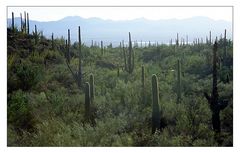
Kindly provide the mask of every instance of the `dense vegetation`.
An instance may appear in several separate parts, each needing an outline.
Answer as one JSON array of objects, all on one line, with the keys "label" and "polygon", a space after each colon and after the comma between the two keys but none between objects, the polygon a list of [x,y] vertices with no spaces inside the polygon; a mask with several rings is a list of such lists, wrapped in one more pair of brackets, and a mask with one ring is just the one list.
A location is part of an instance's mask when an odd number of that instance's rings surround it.
[{"label": "dense vegetation", "polygon": [[[8,54],[7,77],[8,81],[7,94],[8,98],[7,107],[7,140],[8,146],[233,146],[233,64],[232,41],[221,38],[217,40],[217,92],[219,101],[227,102],[226,108],[220,110],[221,132],[212,128],[212,109],[203,93],[212,93],[213,83],[213,42],[189,44],[178,43],[170,45],[151,45],[144,47],[129,42],[127,48],[122,42],[120,47],[87,46],[82,43],[66,43],[63,38],[49,39],[41,35],[36,29],[32,34],[16,27],[7,29],[7,50]],[[77,80],[81,76],[82,81]],[[72,33],[78,35],[77,31]]]}]

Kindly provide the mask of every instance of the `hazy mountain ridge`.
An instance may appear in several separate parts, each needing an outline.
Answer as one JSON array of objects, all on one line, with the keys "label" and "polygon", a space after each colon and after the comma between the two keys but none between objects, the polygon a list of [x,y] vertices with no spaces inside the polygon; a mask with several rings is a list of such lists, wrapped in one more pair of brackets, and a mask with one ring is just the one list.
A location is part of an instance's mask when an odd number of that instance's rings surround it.
[{"label": "hazy mountain ridge", "polygon": [[[171,38],[176,39],[176,33],[179,33],[179,37],[187,38],[186,37],[187,34],[190,42],[193,38],[202,37],[204,41],[208,35],[210,30],[212,31],[213,38],[223,33],[225,28],[227,31],[227,37],[230,38],[232,37],[232,23],[227,21],[219,20],[215,20],[205,17],[201,17],[201,16],[184,19],[170,19],[154,20],[150,20],[143,18],[139,18],[131,20],[121,20],[117,21],[113,20],[106,20],[94,17],[95,18],[83,18],[79,16],[69,16],[59,20],[55,21],[41,22],[32,20],[30,15],[30,31],[34,31],[34,25],[36,24],[39,30],[43,31],[44,35],[50,37],[52,31],[56,37],[67,37],[67,29],[71,29],[71,36],[72,42],[77,40],[77,28],[80,24],[82,35],[82,39],[86,44],[90,44],[91,40],[98,41],[104,40],[105,44],[111,42],[118,45],[121,40],[128,40],[128,32],[131,32],[133,40],[144,41],[156,41],[166,43],[168,43]],[[15,18],[15,22],[18,27],[20,26],[20,18]],[[11,19],[8,19],[8,24],[11,24]]]}]

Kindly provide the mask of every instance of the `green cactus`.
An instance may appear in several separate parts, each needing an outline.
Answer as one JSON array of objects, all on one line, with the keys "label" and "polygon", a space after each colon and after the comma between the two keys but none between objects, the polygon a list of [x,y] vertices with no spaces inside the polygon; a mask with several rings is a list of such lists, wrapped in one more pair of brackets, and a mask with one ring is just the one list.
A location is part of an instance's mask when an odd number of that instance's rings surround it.
[{"label": "green cactus", "polygon": [[91,100],[90,93],[90,85],[87,81],[85,84],[85,119],[88,120],[90,119],[90,105],[91,101],[89,100]]},{"label": "green cactus", "polygon": [[179,37],[177,32],[176,46],[179,46]]},{"label": "green cactus", "polygon": [[124,46],[124,39],[122,42],[123,55],[124,59],[124,67],[127,72],[127,63],[126,52]]},{"label": "green cactus", "polygon": [[51,40],[52,46],[52,50],[54,50],[54,33],[52,33]]},{"label": "green cactus", "polygon": [[14,30],[14,12],[12,12],[12,30]]},{"label": "green cactus", "polygon": [[103,41],[101,41],[101,53],[103,56],[104,52],[103,45]]},{"label": "green cactus", "polygon": [[30,31],[29,24],[29,14],[27,12],[27,33],[28,35]]},{"label": "green cactus", "polygon": [[90,90],[91,104],[93,102],[94,98],[94,93],[95,95],[94,88],[94,75],[92,74],[90,74]]},{"label": "green cactus", "polygon": [[35,26],[35,30],[33,34],[34,36],[35,42],[35,46],[38,42],[38,32],[36,24]]},{"label": "green cactus", "polygon": [[21,32],[23,32],[23,26],[22,13],[20,13],[20,20],[21,28]]},{"label": "green cactus", "polygon": [[180,103],[181,99],[181,65],[180,60],[178,60],[177,69],[177,103]]},{"label": "green cactus", "polygon": [[26,29],[27,25],[27,21],[26,12],[24,10],[24,32],[26,35],[27,31]]},{"label": "green cactus", "polygon": [[216,40],[213,47],[213,66],[212,75],[213,79],[212,86],[212,93],[210,97],[205,91],[204,94],[204,95],[208,101],[212,114],[212,125],[213,129],[216,133],[220,133],[221,131],[220,113],[220,111],[227,107],[228,103],[228,100],[219,101],[218,97],[219,97],[217,85],[217,51],[218,47],[217,38]]},{"label": "green cactus", "polygon": [[128,65],[127,71],[131,74],[133,72],[134,66],[134,53],[132,47],[131,34],[129,31],[129,45],[128,49],[129,53],[128,61],[127,65]]},{"label": "green cactus", "polygon": [[160,129],[160,117],[159,102],[159,97],[158,84],[158,80],[156,75],[154,73],[152,76],[152,133],[155,133],[156,129]]},{"label": "green cactus", "polygon": [[72,74],[72,75],[76,82],[80,90],[82,86],[82,80],[83,76],[82,69],[82,60],[81,45],[81,30],[79,25],[78,29],[78,33],[79,45],[79,61],[78,72],[74,73],[69,64],[70,62],[70,31],[68,28],[68,41],[66,41],[67,54],[66,57],[67,58],[66,63],[69,69]]}]

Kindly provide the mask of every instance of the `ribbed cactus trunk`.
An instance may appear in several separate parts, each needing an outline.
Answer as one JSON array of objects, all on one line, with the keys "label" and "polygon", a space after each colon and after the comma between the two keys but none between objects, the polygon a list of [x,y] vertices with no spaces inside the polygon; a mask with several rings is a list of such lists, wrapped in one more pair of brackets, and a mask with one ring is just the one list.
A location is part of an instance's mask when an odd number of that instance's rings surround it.
[{"label": "ribbed cactus trunk", "polygon": [[30,32],[29,23],[29,14],[27,12],[27,34],[31,33]]},{"label": "ribbed cactus trunk", "polygon": [[12,27],[11,27],[13,31],[14,29],[14,23],[15,25],[14,20],[14,12],[12,12]]},{"label": "ribbed cactus trunk", "polygon": [[78,75],[78,87],[80,88],[82,85],[82,56],[81,43],[82,45],[81,40],[81,29],[79,25],[78,29],[78,33],[79,47],[79,56],[78,54],[79,58],[79,62]]},{"label": "ribbed cactus trunk", "polygon": [[180,60],[178,60],[177,69],[177,103],[180,103],[181,101],[181,65]]},{"label": "ribbed cactus trunk", "polygon": [[90,94],[90,85],[87,81],[85,84],[85,119],[88,120],[90,119],[90,102],[91,104],[90,99],[91,99]]},{"label": "ribbed cactus trunk", "polygon": [[21,28],[21,32],[23,32],[23,26],[22,13],[20,13],[20,20]]},{"label": "ribbed cactus trunk", "polygon": [[204,93],[205,96],[208,101],[212,114],[212,124],[213,130],[217,133],[221,132],[221,129],[220,124],[221,126],[220,117],[220,111],[224,109],[228,104],[228,101],[219,101],[218,98],[219,94],[218,96],[217,79],[217,48],[218,50],[217,38],[216,40],[213,47],[213,58],[212,62],[213,66],[212,75],[213,79],[212,86],[212,93],[210,97],[207,93]]},{"label": "ribbed cactus trunk", "polygon": [[128,63],[128,72],[131,74],[133,72],[134,66],[134,53],[132,47],[131,34],[129,31],[129,47],[128,48],[129,52]]},{"label": "ribbed cactus trunk", "polygon": [[124,65],[125,71],[129,71],[127,70],[128,68],[127,67],[127,63],[126,52],[124,46],[124,41],[122,41],[122,47],[124,59]]},{"label": "ribbed cactus trunk", "polygon": [[95,93],[94,90],[94,75],[92,74],[90,74],[90,90],[91,104],[93,102]]},{"label": "ribbed cactus trunk", "polygon": [[68,29],[68,41],[67,54],[67,62],[70,63],[70,44],[71,46],[70,37],[70,29]]},{"label": "ribbed cactus trunk", "polygon": [[65,53],[65,58],[67,59],[68,45],[68,40],[66,38],[65,43],[65,50],[64,55]]},{"label": "ribbed cactus trunk", "polygon": [[156,75],[154,73],[152,76],[152,133],[155,133],[156,129],[160,129],[160,117],[159,102],[159,97],[158,84],[158,80]]},{"label": "ribbed cactus trunk", "polygon": [[52,50],[54,50],[54,33],[52,33],[51,40],[52,46]]},{"label": "ribbed cactus trunk", "polygon": [[27,31],[27,21],[26,12],[24,10],[24,32],[26,35]]},{"label": "ribbed cactus trunk", "polygon": [[179,36],[177,32],[176,46],[179,46]]},{"label": "ribbed cactus trunk", "polygon": [[132,73],[132,61],[131,63],[132,57],[132,46],[131,35],[129,31],[129,48],[128,46],[129,54],[128,63],[128,67],[129,73]]},{"label": "ribbed cactus trunk", "polygon": [[101,54],[104,55],[103,45],[103,41],[101,41]]},{"label": "ribbed cactus trunk", "polygon": [[35,42],[35,46],[38,42],[38,32],[36,24],[35,26],[35,30],[34,34]]}]

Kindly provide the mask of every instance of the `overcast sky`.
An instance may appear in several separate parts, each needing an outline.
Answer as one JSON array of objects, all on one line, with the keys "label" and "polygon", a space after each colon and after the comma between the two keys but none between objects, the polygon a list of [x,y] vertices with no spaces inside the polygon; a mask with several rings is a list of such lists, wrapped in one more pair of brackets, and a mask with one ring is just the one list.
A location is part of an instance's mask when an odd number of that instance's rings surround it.
[{"label": "overcast sky", "polygon": [[179,19],[189,18],[195,16],[203,16],[211,18],[217,20],[223,20],[232,22],[232,7],[8,7],[8,17],[11,18],[11,12],[15,12],[15,17],[19,17],[21,12],[23,13],[24,11],[28,12],[31,20],[46,21],[52,21],[61,19],[67,16],[80,16],[86,18],[94,17],[98,17],[103,19],[120,20],[129,20],[137,18],[141,18],[143,17],[147,19],[155,20],[162,19],[170,19],[174,18]]}]

